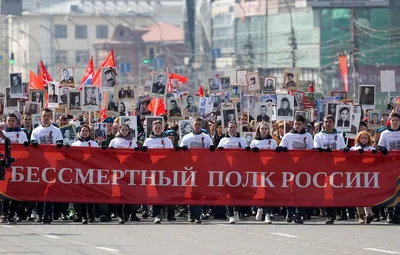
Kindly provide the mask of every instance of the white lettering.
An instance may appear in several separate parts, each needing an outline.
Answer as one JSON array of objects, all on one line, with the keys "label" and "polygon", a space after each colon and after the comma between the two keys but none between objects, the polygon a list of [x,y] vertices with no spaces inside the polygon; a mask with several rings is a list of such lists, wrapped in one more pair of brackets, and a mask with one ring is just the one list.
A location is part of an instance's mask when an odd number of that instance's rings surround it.
[{"label": "white lettering", "polygon": [[245,172],[246,174],[246,181],[244,184],[242,181],[242,187],[246,187],[248,185],[249,181],[249,177],[250,175],[254,176],[252,178],[252,186],[250,187],[257,187],[257,172]]},{"label": "white lettering", "polygon": [[150,179],[151,180],[150,185],[151,186],[156,186],[155,175],[157,171],[155,170],[151,170],[150,172],[150,176],[148,177],[146,176],[147,170],[143,170],[139,171],[141,172],[142,179],[141,180],[141,184],[142,186],[146,186],[147,185],[146,180],[146,179]]},{"label": "white lettering", "polygon": [[[270,179],[271,176],[275,174],[275,172],[269,172],[269,175],[268,176],[264,176],[268,173],[264,172],[261,172],[261,183],[260,187],[275,187],[275,186]],[[268,183],[268,185],[264,185],[267,183]],[[251,187],[255,187],[257,186],[253,186]]]},{"label": "white lettering", "polygon": [[25,168],[21,166],[11,166],[12,170],[12,175],[11,182],[20,182],[24,180],[24,175],[21,173],[19,173],[16,171],[21,170],[21,171]]},{"label": "white lettering", "polygon": [[56,170],[55,168],[45,168],[44,170],[43,168],[42,174],[42,178],[44,182],[49,183],[54,183],[56,182],[55,178],[51,178],[53,179],[50,181],[48,180],[46,174],[47,176],[47,171],[51,170],[54,171],[55,174]]},{"label": "white lettering", "polygon": [[74,181],[72,181],[72,177],[69,182],[66,182],[64,179],[63,175],[65,171],[70,171],[70,172],[72,176],[72,169],[68,168],[63,168],[59,171],[58,175],[58,179],[59,179],[61,183],[66,184],[70,184]]},{"label": "white lettering", "polygon": [[[311,182],[311,175],[309,173],[305,172],[301,172],[297,174],[295,180],[296,185],[301,188],[305,188],[309,186],[310,186]],[[300,180],[300,179],[302,175],[305,175],[306,177],[306,181],[305,185],[301,185]]]},{"label": "white lettering", "polygon": [[118,170],[111,170],[112,174],[112,180],[111,184],[114,185],[119,185],[117,181],[124,178],[125,174],[124,171]]},{"label": "white lettering", "polygon": [[[233,171],[229,172],[228,172],[226,176],[226,182],[227,186],[232,187],[237,187],[241,184],[242,178],[239,172]],[[237,176],[237,182],[234,186],[231,182],[231,177],[233,174]]]},{"label": "white lettering", "polygon": [[182,186],[187,186],[196,187],[196,178],[195,180],[196,174],[198,172],[194,171],[190,171],[190,175],[188,176],[184,182],[182,182]]},{"label": "white lettering", "polygon": [[352,185],[355,181],[356,185],[355,188],[361,188],[361,173],[359,172],[354,172],[355,176],[351,179],[351,177],[353,173],[351,172],[347,172],[346,175],[346,188],[352,188]]},{"label": "white lettering", "polygon": [[331,174],[329,178],[330,185],[334,188],[341,188],[345,185],[343,185],[343,181],[340,186],[336,185],[335,184],[335,175],[341,175],[339,176],[343,177],[343,173],[337,172],[335,172]]},{"label": "white lettering", "polygon": [[318,176],[320,175],[324,175],[325,177],[324,179],[328,176],[327,175],[325,172],[316,172],[318,173],[314,174],[313,179],[313,185],[318,188],[325,188],[327,185],[325,181],[324,181],[324,185],[319,185],[318,180]]},{"label": "white lettering", "polygon": [[125,174],[129,174],[129,184],[127,185],[131,186],[135,186],[136,185],[135,182],[135,173],[139,174],[141,172],[138,170],[125,170]]},{"label": "white lettering", "polygon": [[289,182],[293,181],[295,176],[294,175],[293,173],[289,172],[282,172],[283,177],[282,182],[282,187],[289,187],[288,184]]},{"label": "white lettering", "polygon": [[[76,174],[76,179],[75,184],[85,183],[90,184],[94,184],[94,169],[88,169],[86,173],[86,175],[83,175],[82,169],[77,168],[76,170],[75,168]],[[87,179],[89,180],[87,183]],[[80,183],[79,181],[80,179]]]},{"label": "white lettering", "polygon": [[[27,177],[26,182],[40,183],[38,182],[40,181],[37,175],[39,170],[39,168],[37,167],[27,167]],[[32,177],[33,177],[37,178],[33,180]]]},{"label": "white lettering", "polygon": [[371,183],[373,182],[373,184],[372,188],[380,188],[379,183],[379,172],[375,172],[371,174],[373,175],[370,179],[368,178],[370,173],[364,173],[364,188],[369,188]]},{"label": "white lettering", "polygon": [[[98,178],[97,180],[97,184],[102,185],[102,184],[107,185],[105,184],[110,184],[110,180],[106,177],[108,177],[109,170],[97,169],[98,173],[97,178]],[[103,180],[107,182],[102,182]],[[104,171],[104,175],[103,173]]]},{"label": "white lettering", "polygon": [[214,183],[214,174],[217,174],[218,176],[218,183],[217,187],[223,187],[223,176],[224,172],[220,171],[216,172],[214,171],[210,171],[209,174],[209,182],[208,186],[210,187],[214,187],[215,186]]},{"label": "white lettering", "polygon": [[165,176],[164,177],[164,173],[167,171],[159,171],[159,186],[169,186],[172,182],[170,178]]}]

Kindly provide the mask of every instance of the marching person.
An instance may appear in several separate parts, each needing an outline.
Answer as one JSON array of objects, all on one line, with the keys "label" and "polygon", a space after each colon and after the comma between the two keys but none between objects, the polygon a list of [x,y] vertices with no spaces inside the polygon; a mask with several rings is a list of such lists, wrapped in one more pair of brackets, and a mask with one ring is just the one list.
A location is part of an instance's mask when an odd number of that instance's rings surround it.
[{"label": "marching person", "polygon": [[[361,154],[365,151],[376,151],[376,149],[372,146],[373,144],[373,139],[371,135],[366,131],[362,131],[357,134],[357,135],[355,139],[355,146],[351,147],[350,150],[353,151],[359,151]],[[365,224],[370,224],[374,219],[371,207],[356,207],[358,215],[359,218],[358,223],[362,224],[367,223]]]},{"label": "marching person", "polygon": [[[328,151],[337,150],[349,151],[345,144],[343,136],[339,133],[337,131],[334,127],[335,119],[332,115],[328,115],[323,118],[323,125],[324,125],[322,129],[319,133],[314,136],[314,147],[320,151],[324,150]],[[330,207],[326,209],[326,213],[327,219],[325,224],[333,224],[335,219],[335,208]]]},{"label": "marching person", "polygon": [[[164,133],[163,130],[162,122],[159,120],[157,120],[152,122],[152,131],[149,137],[150,138],[146,138],[142,147],[152,149],[170,148],[174,148],[170,139],[167,138]],[[155,216],[154,223],[157,224],[161,223],[162,220],[164,215],[164,210],[165,206],[153,205],[153,213]],[[170,220],[175,217],[174,216],[174,209],[172,206],[172,216],[171,213],[171,207],[169,207],[168,216]]]},{"label": "marching person", "polygon": [[[383,155],[387,155],[389,151],[400,150],[400,116],[397,112],[392,112],[390,116],[390,127],[381,133],[380,138],[378,144],[378,150],[382,152]],[[388,223],[400,224],[400,208],[398,204],[393,208],[387,208],[387,215],[386,215]]]},{"label": "marching person", "polygon": [[[95,148],[100,146],[91,138],[91,128],[87,125],[85,124],[80,126],[79,134],[78,136],[78,140],[74,142],[71,146],[84,147],[91,147]],[[80,208],[79,212],[78,217],[82,222],[82,224],[87,224],[89,219],[91,223],[92,222],[94,221],[93,209],[94,205],[92,204],[88,204],[82,203],[78,205]]]},{"label": "marching person", "polygon": [[[228,132],[220,141],[218,145],[218,148],[237,148],[244,149],[247,147],[247,143],[245,139],[242,137],[240,135],[237,131],[237,123],[234,121],[230,121],[228,124]],[[239,221],[239,211],[240,207],[227,206],[227,208],[229,216],[229,224],[234,224]]]},{"label": "marching person", "polygon": [[[295,119],[294,124],[294,128],[288,133],[284,135],[281,141],[279,146],[282,148],[286,148],[289,150],[309,150],[314,148],[312,135],[305,130],[306,124],[306,120],[303,116],[299,115]],[[303,224],[302,216],[304,219],[305,213],[304,208],[298,207],[296,209],[296,213],[294,213],[295,208],[291,207],[287,207],[287,212],[286,221],[290,224],[293,220],[293,214],[295,214],[294,222],[298,224]]]},{"label": "marching person", "polygon": [[[212,140],[210,136],[202,132],[202,119],[200,118],[195,118],[193,121],[193,129],[192,133],[187,134],[183,137],[181,142],[181,146],[184,150],[188,148],[209,148],[213,145]],[[190,213],[189,220],[190,222],[194,222],[197,224],[201,224],[201,222],[202,206],[196,206],[190,205],[189,208]]]},{"label": "marching person", "polygon": [[[42,124],[37,127],[32,131],[31,140],[32,146],[36,147],[40,144],[50,144],[57,145],[58,148],[61,148],[63,145],[63,139],[62,134],[59,128],[55,127],[51,122],[52,116],[52,112],[49,108],[44,108],[41,112],[41,122]],[[36,211],[37,215],[36,222],[42,222],[46,224],[51,223],[52,217],[52,209],[53,203],[49,202],[44,203],[42,202],[38,202]]]},{"label": "marching person", "polygon": [[[272,138],[269,126],[266,122],[262,122],[258,124],[254,138],[250,144],[251,149],[252,148],[275,150],[277,146],[277,142]],[[257,209],[257,213],[255,219],[258,221],[262,220],[263,213],[265,213],[265,223],[270,224],[272,223],[271,219],[272,209],[271,207],[266,207],[264,208],[260,207]]]},{"label": "marching person", "polygon": [[21,129],[23,131],[24,131],[26,135],[28,140],[30,140],[33,129],[32,117],[30,113],[24,113],[22,118]]},{"label": "marching person", "polygon": [[[137,148],[137,146],[135,140],[134,140],[132,135],[132,131],[128,125],[124,124],[123,123],[120,127],[119,131],[116,135],[114,139],[112,139],[109,145],[110,148],[128,148],[132,149]],[[128,204],[118,204],[116,207],[119,220],[119,224],[123,224],[127,221],[129,220],[129,215],[131,210],[131,206]]]}]

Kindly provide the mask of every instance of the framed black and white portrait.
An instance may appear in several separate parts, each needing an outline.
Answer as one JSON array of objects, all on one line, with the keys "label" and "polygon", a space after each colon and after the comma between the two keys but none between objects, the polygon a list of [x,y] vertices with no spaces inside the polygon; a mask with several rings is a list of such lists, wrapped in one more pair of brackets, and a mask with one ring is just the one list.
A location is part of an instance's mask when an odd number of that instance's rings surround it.
[{"label": "framed black and white portrait", "polygon": [[82,90],[82,99],[81,99],[83,103],[82,109],[85,111],[97,111],[99,108],[99,94],[98,87],[94,86],[84,86]]},{"label": "framed black and white portrait", "polygon": [[32,121],[32,126],[35,128],[40,125],[41,125],[41,115],[40,113],[38,114],[33,114],[31,115]]},{"label": "framed black and white portrait", "polygon": [[40,103],[38,103],[27,101],[26,103],[25,101],[24,112],[25,113],[30,113],[31,115],[34,114],[40,114],[41,107]]},{"label": "framed black and white portrait", "polygon": [[129,126],[130,130],[131,128],[131,133],[133,137],[134,140],[137,141],[137,116],[123,116],[119,118],[120,120],[120,125],[124,124]]},{"label": "framed black and white portrait", "polygon": [[338,100],[343,100],[347,99],[347,92],[345,91],[332,91],[331,94],[331,96],[336,98]]},{"label": "framed black and white portrait", "polygon": [[296,110],[295,113],[295,119],[297,116],[301,116],[305,118],[303,119],[309,120],[308,116],[308,112],[306,111],[300,110]]},{"label": "framed black and white portrait", "polygon": [[240,85],[241,86],[247,86],[246,77],[246,76],[248,72],[248,70],[237,70],[236,73],[236,84]]},{"label": "framed black and white portrait", "polygon": [[213,101],[211,97],[200,97],[199,100],[199,108],[212,108],[213,106]]},{"label": "framed black and white portrait", "polygon": [[42,90],[30,90],[29,95],[29,101],[40,104],[41,108],[43,108],[44,100],[44,91]]},{"label": "framed black and white portrait", "polygon": [[117,100],[119,101],[124,100],[135,99],[137,92],[137,86],[135,85],[119,85],[114,87],[114,95],[117,95]]},{"label": "framed black and white portrait", "polygon": [[326,108],[325,108],[326,110],[325,115],[331,115],[335,117],[337,112],[336,113],[337,109],[337,105],[341,104],[340,103],[335,101],[331,101],[326,103]]},{"label": "framed black and white portrait", "polygon": [[294,97],[295,96],[291,95],[278,94],[277,97],[277,120],[292,121],[294,120]]},{"label": "framed black and white portrait", "polygon": [[94,137],[96,141],[103,141],[107,140],[107,124],[103,123],[95,123]]},{"label": "framed black and white portrait", "polygon": [[192,128],[193,121],[189,120],[180,120],[179,123],[179,130],[180,140],[182,140],[182,139],[185,135],[190,134],[193,130],[193,126]]},{"label": "framed black and white portrait", "polygon": [[124,101],[126,102],[119,102],[118,105],[118,116],[127,116],[129,115],[128,106],[128,102]]},{"label": "framed black and white portrait", "polygon": [[387,125],[386,124],[389,119],[391,111],[382,111],[381,113],[382,121],[383,125]]},{"label": "framed black and white portrait", "polygon": [[182,118],[181,103],[181,99],[179,98],[168,98],[166,99],[167,103],[167,106],[168,114],[170,118]]},{"label": "framed black and white portrait", "polygon": [[263,94],[275,94],[276,90],[276,77],[264,77],[264,83],[261,90]]},{"label": "framed black and white portrait", "polygon": [[59,84],[56,82],[49,82],[48,85],[48,107],[51,108],[58,108],[59,104]]},{"label": "framed black and white portrait", "polygon": [[238,85],[230,85],[230,91],[229,89],[230,95],[230,99],[235,102],[240,101],[241,98],[242,86]]},{"label": "framed black and white portrait", "polygon": [[16,98],[11,98],[10,93],[11,88],[6,88],[5,104],[5,108],[11,108],[18,107],[18,99]]},{"label": "framed black and white portrait", "polygon": [[146,137],[149,137],[152,131],[152,123],[157,120],[161,121],[162,123],[163,128],[164,126],[164,121],[163,117],[147,116],[146,117],[145,123]]},{"label": "framed black and white portrait", "polygon": [[68,125],[61,128],[60,128],[63,138],[63,145],[70,145],[77,140],[76,133],[76,129],[75,125]]},{"label": "framed black and white portrait", "polygon": [[362,105],[363,109],[375,109],[375,99],[376,89],[375,85],[359,85],[358,92],[359,104]]},{"label": "framed black and white portrait", "polygon": [[335,116],[335,127],[336,129],[341,131],[350,132],[351,130],[351,124],[352,120],[351,116],[352,110],[352,106],[341,104],[337,104],[336,107],[336,115],[332,115]]},{"label": "framed black and white portrait", "polygon": [[222,124],[223,128],[227,128],[230,121],[234,121],[237,122],[237,117],[236,108],[221,108]]},{"label": "framed black and white portrait", "polygon": [[74,68],[72,67],[63,67],[59,69],[60,75],[60,85],[63,86],[68,86],[73,88],[75,87],[74,72]]},{"label": "framed black and white portrait", "polygon": [[101,85],[102,89],[107,90],[109,90],[118,85],[117,80],[117,68],[111,67],[102,67],[101,72]]},{"label": "framed black and white portrait", "polygon": [[256,118],[255,119],[257,123],[261,122],[265,122],[270,123],[272,120],[272,105],[270,102],[266,103],[257,102],[256,105],[255,110],[255,114]]},{"label": "framed black and white portrait", "polygon": [[81,92],[82,91],[73,90],[71,90],[67,93],[69,93],[68,102],[68,110],[71,111],[81,111],[82,109]]},{"label": "framed black and white portrait", "polygon": [[229,89],[231,82],[230,77],[222,77],[221,80],[221,90],[224,91],[228,92],[229,90]]},{"label": "framed black and white portrait", "polygon": [[22,77],[22,74],[20,73],[10,73],[9,78],[10,76],[10,97],[13,98],[19,98],[23,97]]},{"label": "framed black and white portrait", "polygon": [[298,81],[299,83],[299,69],[295,68],[285,68],[283,80],[283,88],[289,90],[297,90],[299,86]]},{"label": "framed black and white portrait", "polygon": [[139,112],[140,116],[147,116],[152,114],[148,107],[151,101],[150,97],[147,95],[143,96],[139,96],[138,98],[139,106]]},{"label": "framed black and white portrait", "polygon": [[215,78],[210,78],[208,79],[209,85],[209,91],[211,94],[220,92],[222,90],[221,86],[222,80],[221,78],[217,78],[213,77]]},{"label": "framed black and white portrait", "polygon": [[182,96],[182,104],[183,116],[186,117],[196,117],[198,116],[199,102],[199,97],[195,95],[189,94]]},{"label": "framed black and white portrait", "polygon": [[[355,139],[355,138],[358,133],[359,125],[361,118],[361,114],[357,113],[352,113],[351,116],[352,121],[351,122],[351,126],[350,131],[346,133],[346,135],[348,138]],[[354,112],[354,109],[353,110]]]},{"label": "framed black and white portrait", "polygon": [[68,97],[70,88],[68,87],[61,87],[60,90],[59,105],[65,107],[67,107],[68,103]]},{"label": "framed black and white portrait", "polygon": [[109,113],[112,115],[115,115],[113,114],[118,113],[118,103],[115,96],[114,91],[108,91],[103,93],[108,93],[107,111]]},{"label": "framed black and white portrait", "polygon": [[382,114],[380,110],[376,110],[372,111],[369,111],[368,114],[368,128],[377,128],[382,127]]},{"label": "framed black and white portrait", "polygon": [[247,86],[247,90],[250,92],[260,90],[260,80],[259,73],[257,72],[251,72],[253,73],[248,73],[246,76]]},{"label": "framed black and white portrait", "polygon": [[151,93],[152,96],[157,97],[165,97],[166,91],[166,87],[168,83],[168,76],[163,74],[154,74],[152,82]]},{"label": "framed black and white portrait", "polygon": [[242,137],[246,140],[247,144],[247,146],[250,146],[251,141],[252,141],[255,135],[255,132],[242,132],[241,134],[241,138]]}]

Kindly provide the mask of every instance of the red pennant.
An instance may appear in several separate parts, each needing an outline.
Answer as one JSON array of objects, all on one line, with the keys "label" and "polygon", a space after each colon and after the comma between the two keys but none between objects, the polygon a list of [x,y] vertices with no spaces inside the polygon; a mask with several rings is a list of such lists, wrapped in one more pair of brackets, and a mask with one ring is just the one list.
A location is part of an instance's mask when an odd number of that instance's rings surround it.
[{"label": "red pennant", "polygon": [[102,67],[111,67],[115,68],[116,67],[115,63],[114,52],[115,51],[111,50],[105,61],[101,64],[99,68],[96,72],[93,77],[93,83],[91,83],[95,86],[100,86],[101,72]]}]

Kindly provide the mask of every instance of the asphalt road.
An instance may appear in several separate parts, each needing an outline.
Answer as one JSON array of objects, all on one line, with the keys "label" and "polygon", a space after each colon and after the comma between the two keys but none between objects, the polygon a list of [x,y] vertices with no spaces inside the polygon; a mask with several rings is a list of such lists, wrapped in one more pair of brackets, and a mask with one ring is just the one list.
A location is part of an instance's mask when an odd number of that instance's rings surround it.
[{"label": "asphalt road", "polygon": [[373,255],[386,254],[400,254],[400,244],[399,240],[400,230],[400,225],[390,225],[384,222],[374,223],[367,225],[358,225],[354,220],[338,222],[333,225],[326,226],[322,220],[315,220],[307,222],[303,225],[289,224],[282,221],[269,225],[251,220],[242,221],[234,225],[230,225],[225,221],[209,220],[200,225],[196,225],[181,218],[175,222],[166,222],[156,225],[149,219],[136,223],[128,223],[119,226],[116,221],[109,223],[95,223],[87,225],[69,222],[54,222],[50,225],[31,223],[12,225],[0,224],[0,254],[50,254],[54,255],[91,254],[160,254],[164,255],[191,254],[243,254],[247,255],[274,254],[284,254],[309,255],[322,254],[326,255],[353,254]]}]

